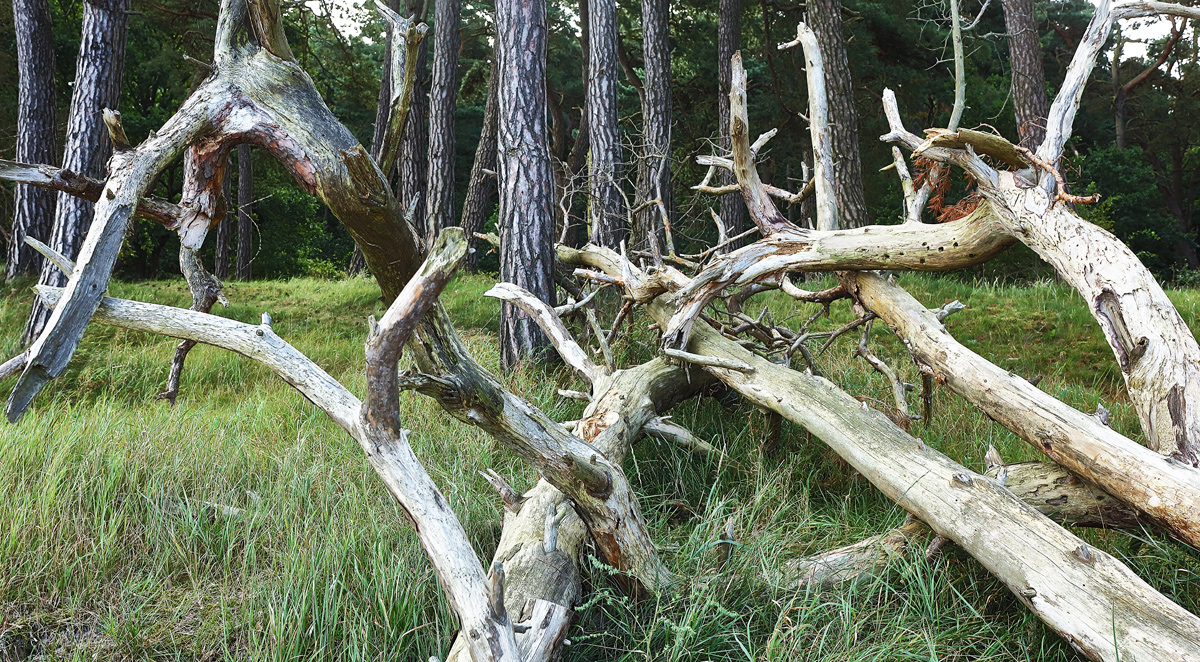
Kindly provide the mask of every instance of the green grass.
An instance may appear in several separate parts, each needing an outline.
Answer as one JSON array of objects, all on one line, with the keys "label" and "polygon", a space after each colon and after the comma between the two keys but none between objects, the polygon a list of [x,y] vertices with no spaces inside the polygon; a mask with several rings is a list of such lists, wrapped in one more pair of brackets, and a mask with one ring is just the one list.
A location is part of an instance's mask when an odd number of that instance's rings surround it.
[{"label": "green grass", "polygon": [[[260,366],[222,350],[199,346],[189,357],[178,407],[156,401],[174,345],[171,340],[96,325],[90,329],[69,371],[46,390],[20,424],[0,426],[0,659],[313,660],[423,660],[444,654],[457,626],[403,513],[389,499],[356,445],[305,399]],[[903,513],[803,431],[785,423],[783,443],[774,455],[764,457],[765,417],[745,404],[711,399],[683,403],[674,419],[729,451],[723,464],[644,440],[625,464],[666,561],[683,580],[678,591],[636,604],[620,596],[601,564],[585,562],[585,597],[564,654],[567,660],[1081,660],[967,555],[953,548],[940,560],[900,559],[885,577],[831,590],[796,593],[765,581],[783,561],[862,539],[901,522]],[[1024,376],[1044,375],[1041,388],[1089,412],[1100,401],[1113,412],[1116,429],[1137,438],[1137,424],[1109,352],[1080,299],[1062,285],[984,286],[922,276],[904,276],[900,282],[931,307],[957,297],[970,307],[948,321],[955,336],[994,362]],[[233,283],[227,291],[234,306],[218,313],[253,323],[268,310],[279,333],[361,396],[365,318],[384,309],[370,280]],[[408,393],[401,404],[418,453],[453,505],[481,557],[489,558],[501,532],[498,500],[477,471],[492,467],[524,490],[537,476],[482,434],[449,418],[426,399]],[[555,396],[558,387],[579,388],[562,366],[528,366],[501,374],[495,337],[497,303],[480,297],[491,283],[486,277],[459,277],[443,297],[473,353],[517,392],[561,420],[577,417],[581,406]],[[913,433],[976,470],[989,443],[1010,461],[1037,458],[1037,453],[950,393],[938,389],[932,426],[916,425]],[[1197,554],[1154,536],[1088,531],[1083,537],[1127,560],[1147,581],[1192,611],[1200,610]],[[819,360],[823,372],[852,392],[889,402],[887,385],[851,353],[858,336],[844,338]],[[29,301],[28,282],[0,291],[0,350],[14,354]],[[112,295],[182,306],[188,296],[182,282],[114,283]],[[654,343],[645,318],[637,315],[615,349],[626,362],[648,359]],[[882,326],[874,332],[874,347],[913,382],[917,373]],[[714,545],[730,516],[735,517],[740,544],[720,569]],[[1185,319],[1194,324],[1200,293],[1172,294]],[[776,319],[808,313],[777,297],[766,298]],[[240,520],[219,515],[206,502],[245,509]],[[843,301],[825,327],[850,319]]]}]

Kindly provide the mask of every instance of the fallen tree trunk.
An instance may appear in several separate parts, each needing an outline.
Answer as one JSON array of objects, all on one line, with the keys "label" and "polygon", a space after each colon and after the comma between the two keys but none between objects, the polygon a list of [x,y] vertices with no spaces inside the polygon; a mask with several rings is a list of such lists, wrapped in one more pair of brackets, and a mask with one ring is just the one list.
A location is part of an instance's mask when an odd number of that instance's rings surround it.
[{"label": "fallen tree trunk", "polygon": [[997,367],[957,342],[932,312],[898,286],[877,275],[865,272],[844,273],[843,282],[865,307],[883,319],[904,342],[917,360],[932,369],[936,380],[947,384],[950,388],[1068,470],[1138,509],[1158,524],[1192,546],[1200,548],[1200,471],[1169,457],[1165,457],[1126,438],[1099,421],[1059,401],[1018,376]]},{"label": "fallen tree trunk", "polygon": [[[885,415],[867,407],[823,378],[796,372],[760,357],[701,323],[692,330],[688,352],[746,364],[750,371],[710,367],[709,371],[752,403],[777,413],[815,434],[898,505],[929,525],[936,533],[958,544],[1001,580],[1038,617],[1091,660],[1118,661],[1200,660],[1200,619],[1161,595],[1115,558],[1083,542],[988,478],[970,471],[896,427]],[[619,257],[590,246],[585,251],[559,250],[562,259],[601,268],[621,261]],[[646,307],[654,319],[664,326],[675,311],[660,297]],[[631,265],[623,264],[626,274],[635,273]]]},{"label": "fallen tree trunk", "polygon": [[[1026,503],[1056,522],[1064,525],[1094,528],[1120,529],[1138,532],[1154,526],[1152,522],[1124,503],[1054,464],[1046,462],[1029,462],[1003,464],[995,450],[989,449],[986,474]],[[774,580],[775,584],[789,588],[828,587],[881,575],[898,558],[914,548],[936,539],[932,531],[922,522],[913,520],[889,531],[844,547],[785,562]],[[926,549],[927,558],[933,550]]]}]

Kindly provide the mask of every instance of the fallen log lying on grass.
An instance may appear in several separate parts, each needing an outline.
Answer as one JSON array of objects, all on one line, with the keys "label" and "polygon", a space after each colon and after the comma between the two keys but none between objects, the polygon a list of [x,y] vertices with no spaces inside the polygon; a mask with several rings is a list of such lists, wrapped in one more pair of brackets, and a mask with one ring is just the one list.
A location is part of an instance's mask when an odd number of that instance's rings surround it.
[{"label": "fallen log lying on grass", "polygon": [[1070,472],[1090,482],[1132,506],[1187,543],[1200,548],[1200,471],[1170,457],[1165,457],[1120,435],[1095,417],[1078,411],[1044,392],[1021,377],[997,367],[957,342],[933,314],[904,290],[869,272],[846,272],[843,277],[847,287],[867,309],[875,313],[893,329],[920,363],[930,367],[937,382],[943,383]]},{"label": "fallen log lying on grass", "polygon": [[[1025,605],[1080,652],[1095,660],[1200,660],[1200,619],[1167,599],[1112,556],[1083,542],[988,477],[974,473],[897,427],[885,415],[866,406],[824,378],[795,371],[762,358],[704,324],[696,324],[690,334],[687,350],[697,355],[744,364],[748,371],[706,366],[711,373],[755,405],[777,413],[820,438],[883,493],[938,534],[956,543],[1008,586]],[[637,276],[637,269],[606,249],[590,246],[582,251],[559,248],[563,260],[609,272]],[[645,307],[653,319],[665,327],[675,310],[661,297]]]}]

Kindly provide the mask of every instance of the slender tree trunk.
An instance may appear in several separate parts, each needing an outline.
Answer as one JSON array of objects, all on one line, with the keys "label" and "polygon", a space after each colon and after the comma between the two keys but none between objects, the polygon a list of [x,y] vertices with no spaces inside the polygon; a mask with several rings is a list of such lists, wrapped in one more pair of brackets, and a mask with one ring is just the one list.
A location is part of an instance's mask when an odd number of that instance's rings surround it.
[{"label": "slender tree trunk", "polygon": [[[399,153],[398,181],[397,193],[405,214],[413,210],[412,221],[420,236],[424,236],[426,213],[426,202],[428,166],[429,112],[429,96],[430,80],[427,68],[429,39],[423,39],[419,47],[415,82],[411,106],[402,135]],[[424,20],[424,12],[428,3],[423,0],[407,0],[405,16],[420,15],[420,20]]]},{"label": "slender tree trunk", "polygon": [[1126,138],[1124,116],[1125,95],[1120,79],[1120,66],[1124,40],[1119,29],[1114,29],[1115,41],[1111,56],[1110,65],[1111,82],[1114,93],[1114,118],[1115,138],[1117,149],[1126,149]]},{"label": "slender tree trunk", "polygon": [[617,104],[617,40],[618,36],[615,0],[588,0],[589,39],[589,77],[587,81],[587,110],[589,117],[590,147],[590,219],[592,224],[591,241],[613,249],[627,238],[628,230],[621,194],[618,189],[620,156]]},{"label": "slender tree trunk", "polygon": [[854,100],[853,83],[845,43],[840,0],[812,0],[807,4],[809,23],[817,38],[824,64],[830,132],[830,140],[834,161],[835,187],[838,212],[838,226],[842,228],[862,227],[871,223],[863,192],[858,126],[858,115]]},{"label": "slender tree trunk", "polygon": [[[719,0],[718,29],[718,82],[719,86],[718,103],[718,120],[719,142],[723,154],[728,154],[731,150],[730,135],[730,112],[731,60],[740,47],[740,34],[741,0]],[[734,236],[742,232],[746,222],[747,214],[742,196],[738,195],[723,195],[720,200],[720,217],[728,236]],[[733,173],[723,170],[719,175],[721,183],[726,185],[735,183]],[[730,251],[737,246],[730,246]]]},{"label": "slender tree trunk", "polygon": [[[384,57],[379,92],[377,100],[376,117],[371,146],[371,154],[374,161],[378,164],[382,156],[383,141],[390,113],[391,87],[391,56],[393,45],[393,37],[390,30],[386,37]],[[361,273],[366,267],[362,251],[356,244],[353,250],[348,267],[348,274],[353,275]],[[398,12],[400,7],[399,0],[387,0],[386,4],[391,9]]]},{"label": "slender tree trunk", "polygon": [[[644,127],[643,146],[644,152],[639,163],[639,201],[646,201],[660,197],[669,215],[672,209],[670,164],[672,107],[669,32],[669,0],[642,0],[643,57],[644,61],[644,90],[642,111]],[[658,208],[648,207],[641,212],[638,222],[647,239],[657,232],[660,225]]]},{"label": "slender tree trunk", "polygon": [[230,273],[230,256],[231,240],[237,217],[234,205],[230,204],[231,196],[232,169],[226,165],[223,187],[223,195],[226,202],[226,212],[224,218],[219,222],[215,239],[214,274],[217,279],[223,281],[228,280]]},{"label": "slender tree trunk", "polygon": [[[496,4],[496,48],[499,65],[498,171],[499,175],[501,280],[519,285],[550,305],[555,303],[552,196],[554,188],[547,141],[545,82],[547,42],[547,22],[545,0],[498,0]],[[550,345],[535,322],[506,302],[502,307],[500,336],[502,361],[507,367],[542,353]]]},{"label": "slender tree trunk", "polygon": [[237,260],[235,276],[237,280],[249,280],[252,275],[253,248],[252,243],[253,219],[252,215],[253,195],[253,177],[251,145],[243,144],[237,146],[238,171]]},{"label": "slender tree trunk", "polygon": [[429,109],[429,137],[426,215],[426,245],[431,247],[439,231],[453,224],[455,135],[454,115],[458,89],[459,26],[462,0],[435,0],[435,12],[433,65]]},{"label": "slender tree trunk", "polygon": [[463,207],[461,224],[466,233],[469,245],[476,250],[469,251],[464,260],[466,268],[473,271],[477,268],[479,244],[474,234],[482,231],[495,199],[496,185],[494,176],[484,171],[495,172],[497,167],[497,130],[499,74],[498,60],[494,54],[491,62],[482,129],[471,172]]},{"label": "slender tree trunk", "polygon": [[[116,109],[119,101],[123,75],[130,0],[86,0],[83,4],[82,35],[68,120],[62,168],[99,179],[105,179],[106,164],[111,152],[111,146],[102,117],[104,108]],[[56,251],[74,261],[91,224],[94,203],[60,192],[50,245]],[[25,341],[31,341],[39,336],[51,312],[36,300],[26,330]],[[43,267],[40,283],[61,288],[66,285],[67,277],[48,261]]]},{"label": "slender tree trunk", "polygon": [[[51,164],[57,160],[55,146],[56,140],[54,58],[52,26],[48,0],[13,0],[13,15],[17,46],[18,74],[19,79],[16,157],[17,162],[35,164]],[[41,256],[24,243],[24,237],[29,236],[44,242],[49,238],[54,212],[55,192],[18,183],[15,187],[14,211],[5,278],[8,282],[18,275],[40,273],[42,266]]]},{"label": "slender tree trunk", "polygon": [[1040,38],[1037,26],[1034,0],[1002,0],[1008,39],[1011,69],[1011,89],[1015,116],[1021,146],[1035,150],[1045,137],[1045,119],[1049,110]]}]

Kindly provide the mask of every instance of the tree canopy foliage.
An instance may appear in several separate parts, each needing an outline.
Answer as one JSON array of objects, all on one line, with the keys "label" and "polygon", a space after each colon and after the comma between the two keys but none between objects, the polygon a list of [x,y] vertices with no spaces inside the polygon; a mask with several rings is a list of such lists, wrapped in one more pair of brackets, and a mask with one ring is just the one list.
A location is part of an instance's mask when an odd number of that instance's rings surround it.
[{"label": "tree canopy foliage", "polygon": [[[1194,117],[1200,85],[1195,31],[1189,25],[1164,62],[1130,92],[1124,113],[1129,139],[1125,150],[1115,147],[1114,86],[1130,81],[1154,63],[1167,38],[1146,45],[1146,57],[1123,56],[1114,75],[1111,54],[1121,36],[1111,37],[1088,86],[1064,168],[1077,191],[1102,193],[1104,201],[1083,213],[1127,242],[1159,276],[1184,278],[1190,265],[1181,246],[1195,245],[1195,186],[1200,178],[1200,134],[1184,117]],[[946,7],[930,0],[846,0],[842,5],[860,125],[865,196],[875,223],[897,223],[903,211],[897,177],[881,170],[893,161],[888,146],[874,139],[887,131],[879,94],[890,86],[915,126],[945,126],[954,94]],[[216,0],[134,0],[121,108],[125,127],[134,143],[162,125],[206,72],[218,6]],[[715,232],[706,212],[717,200],[689,189],[705,175],[695,156],[710,153],[717,136],[717,2],[678,0],[671,5],[673,196],[680,211],[676,239],[686,249],[689,239],[711,241]],[[287,6],[285,24],[294,52],[330,108],[365,145],[371,142],[383,56],[383,24],[366,2],[336,3],[325,0]],[[764,180],[796,190],[807,152],[806,89],[800,50],[778,51],[776,45],[791,38],[805,5],[762,0],[742,3],[741,42],[747,72],[751,131],[781,130],[757,163]],[[271,159],[255,160],[256,276],[335,275],[346,270],[354,243],[318,200],[303,193]],[[1010,95],[1004,16],[999,5],[970,0],[963,5],[964,21],[976,23],[965,35],[968,100],[963,127],[993,127],[1005,136],[1017,136]],[[456,128],[455,209],[461,209],[483,117],[492,42],[492,5],[485,0],[463,3]],[[566,127],[567,143],[550,147],[554,158],[564,159],[578,131],[586,87],[580,73],[579,8],[572,0],[550,0],[547,82],[554,122]],[[1050,91],[1056,90],[1093,7],[1085,0],[1037,2],[1038,22]],[[176,273],[177,235],[149,222],[140,220],[125,248],[117,272],[127,277],[152,278]],[[80,36],[81,0],[52,0],[59,123],[65,123]],[[0,127],[0,156],[11,157],[15,145],[16,51],[10,3],[0,4]],[[637,84],[623,71],[618,100],[624,159],[634,159],[642,125]],[[627,69],[641,75],[640,3],[618,2],[620,55]],[[161,176],[154,193],[177,201],[182,191],[182,164]],[[1024,273],[1031,263],[1019,250],[987,268],[989,274]],[[12,186],[5,184],[0,195],[0,225],[12,223]],[[971,183],[955,180],[947,200],[959,199]],[[482,255],[480,268],[495,270],[496,255]],[[634,168],[626,168],[626,188],[632,193]]]}]

